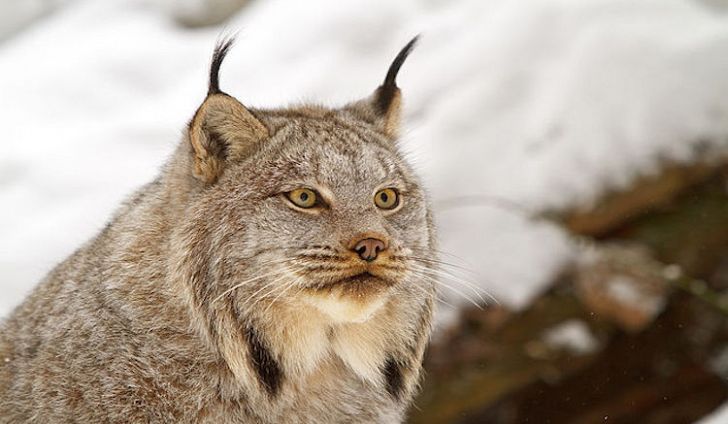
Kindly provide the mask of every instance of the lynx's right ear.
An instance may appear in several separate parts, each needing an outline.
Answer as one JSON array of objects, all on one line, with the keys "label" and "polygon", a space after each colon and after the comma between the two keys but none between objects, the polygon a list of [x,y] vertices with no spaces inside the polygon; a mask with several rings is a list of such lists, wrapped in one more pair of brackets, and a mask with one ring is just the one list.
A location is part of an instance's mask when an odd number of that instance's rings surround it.
[{"label": "lynx's right ear", "polygon": [[194,176],[207,183],[213,183],[223,171],[226,161],[237,158],[244,158],[263,140],[269,137],[268,128],[259,120],[241,103],[236,99],[220,90],[219,85],[219,69],[234,40],[230,38],[219,41],[214,51],[210,72],[209,88],[207,97],[198,109],[189,125],[188,134],[194,156]]}]

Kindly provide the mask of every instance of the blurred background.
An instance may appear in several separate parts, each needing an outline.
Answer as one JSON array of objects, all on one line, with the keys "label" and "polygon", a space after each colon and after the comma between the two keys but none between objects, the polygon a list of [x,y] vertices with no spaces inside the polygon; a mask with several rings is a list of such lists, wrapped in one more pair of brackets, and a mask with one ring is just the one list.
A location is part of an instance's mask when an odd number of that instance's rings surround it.
[{"label": "blurred background", "polygon": [[439,226],[443,265],[436,333],[426,360],[427,376],[409,421],[413,423],[728,423],[728,0],[441,0],[363,1],[305,0],[2,0],[0,10],[0,317],[8,314],[47,272],[102,228],[119,202],[156,174],[179,140],[184,127],[205,95],[210,53],[219,35],[239,32],[238,42],[222,69],[222,87],[249,106],[272,107],[307,101],[335,106],[368,95],[381,81],[395,53],[419,32],[423,39],[398,76],[405,100],[406,132],[401,146],[430,189]]}]

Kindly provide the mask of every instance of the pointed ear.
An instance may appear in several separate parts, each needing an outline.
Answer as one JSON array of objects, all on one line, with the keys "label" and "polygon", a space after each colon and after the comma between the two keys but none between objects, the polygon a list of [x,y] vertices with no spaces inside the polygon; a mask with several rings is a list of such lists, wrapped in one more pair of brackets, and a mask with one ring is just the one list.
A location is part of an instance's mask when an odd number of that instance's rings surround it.
[{"label": "pointed ear", "polygon": [[219,87],[219,72],[220,66],[234,40],[229,39],[221,41],[216,47],[213,56],[210,74],[208,96],[198,109],[189,125],[188,136],[194,157],[194,175],[199,179],[208,183],[213,183],[223,171],[226,161],[247,156],[258,146],[260,142],[269,136],[266,126],[259,120],[241,103],[233,97],[221,91]]},{"label": "pointed ear", "polygon": [[398,54],[390,66],[383,83],[375,91],[371,96],[366,99],[354,103],[348,106],[348,109],[361,118],[372,123],[387,136],[392,139],[396,139],[399,132],[401,117],[401,92],[399,88],[396,84],[396,77],[402,65],[415,46],[419,38],[419,34],[406,44]]}]

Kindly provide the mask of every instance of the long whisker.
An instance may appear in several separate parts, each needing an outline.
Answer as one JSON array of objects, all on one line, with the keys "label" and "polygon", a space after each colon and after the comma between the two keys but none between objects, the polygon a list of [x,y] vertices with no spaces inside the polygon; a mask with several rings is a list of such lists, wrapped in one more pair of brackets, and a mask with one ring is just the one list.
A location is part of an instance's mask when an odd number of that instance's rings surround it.
[{"label": "long whisker", "polygon": [[[432,268],[422,267],[434,272],[442,273],[444,275],[454,279],[461,280],[466,283],[472,284],[473,286],[478,287],[476,283],[464,279],[471,277],[462,276],[448,270],[437,267]],[[429,263],[418,258],[409,258],[415,262],[422,262],[429,265]]]},{"label": "long whisker", "polygon": [[491,300],[497,303],[499,302],[486,291],[481,288],[474,283],[468,281],[454,274],[449,273],[446,271],[437,269],[435,270],[413,264],[412,266],[418,270],[427,274],[433,277],[446,278],[457,284],[462,284],[466,288],[473,292],[481,301],[484,305],[488,303],[481,293],[483,293]]},{"label": "long whisker", "polygon": [[[455,263],[433,258],[408,255],[403,259],[410,259],[431,264],[436,264],[445,267],[453,268],[457,271],[461,271],[469,275],[469,278],[475,278],[482,279],[478,272],[474,270],[468,261],[460,257],[449,252],[437,249],[433,250],[439,254],[451,257],[458,261],[464,265],[459,265]],[[417,248],[409,248],[408,250],[428,255],[432,252],[429,250]],[[486,291],[487,296],[497,303],[500,303]],[[479,283],[474,285],[480,287]]]},{"label": "long whisker", "polygon": [[[252,307],[260,300],[265,298],[274,292],[277,288],[277,284],[281,281],[288,277],[290,272],[290,268],[286,265],[284,265],[285,269],[281,270],[277,273],[277,277],[261,287],[244,301],[243,306],[248,306]],[[267,292],[259,296],[257,295],[268,288],[271,288]]]},{"label": "long whisker", "polygon": [[[440,285],[452,289],[448,286],[434,278],[426,274],[415,271],[412,274],[414,278],[421,278],[425,281],[432,283],[434,287],[436,287],[435,293],[437,294],[441,292],[437,287]],[[457,291],[455,292],[459,294],[464,298],[473,303],[473,300],[462,292]]]},{"label": "long whisker", "polygon": [[492,295],[492,294],[475,282],[468,279],[446,271],[439,269],[435,271],[438,277],[447,279],[457,284],[461,284],[479,297],[481,301],[485,304],[492,302],[496,304],[500,304],[500,301]]},{"label": "long whisker", "polygon": [[409,248],[409,250],[423,254],[430,255],[433,251],[439,255],[446,256],[458,261],[464,264],[470,263],[465,259],[461,257],[450,252],[438,249],[420,248]]},{"label": "long whisker", "polygon": [[[436,301],[438,301],[452,308],[452,309],[456,309],[456,307],[450,303],[441,298],[435,290],[434,296]],[[408,287],[410,287],[414,288],[418,290],[423,294],[429,297],[432,293],[429,292],[424,288],[417,285],[412,285]]]},{"label": "long whisker", "polygon": [[[484,293],[489,299],[498,304],[500,303],[498,300],[485,290],[478,284],[470,279],[479,276],[475,271],[447,262],[430,258],[424,258],[412,256],[409,256],[405,258],[418,262],[447,266],[455,268],[459,271],[460,270],[464,271],[471,275],[467,276],[463,275],[459,275],[446,269],[437,266],[437,271],[444,273],[450,277],[450,278],[463,284],[470,288],[470,290]],[[478,294],[479,297],[483,297]]]},{"label": "long whisker", "polygon": [[255,264],[257,266],[269,265],[273,265],[287,263],[291,262],[294,260],[291,258],[276,258],[278,259],[274,259],[263,261],[256,261]]},{"label": "long whisker", "polygon": [[264,311],[264,314],[268,311],[277,300],[291,288],[295,286],[300,281],[299,277],[295,276],[295,273],[293,273],[294,277],[294,279],[289,282],[286,286],[273,300]]},{"label": "long whisker", "polygon": [[478,308],[483,310],[483,307],[471,298],[461,291],[447,284],[424,273],[418,273],[416,269],[413,274],[417,276],[425,279],[438,285],[440,285],[458,294],[472,304]]},{"label": "long whisker", "polygon": [[[253,259],[263,254],[271,252],[284,251],[295,251],[306,250],[312,248],[306,244],[302,244],[300,245],[281,246],[272,247],[268,247],[260,249],[247,256],[231,257],[231,259],[242,260],[248,260]],[[314,249],[314,251],[326,252],[326,249],[321,248],[319,249]]]},{"label": "long whisker", "polygon": [[214,303],[213,304],[226,295],[235,290],[245,285],[257,280],[264,278],[270,277],[278,274],[281,270],[276,270],[276,271],[254,277],[237,284],[234,286],[226,290],[218,296],[210,303]]},{"label": "long whisker", "polygon": [[459,270],[465,272],[469,274],[478,275],[474,270],[455,264],[437,259],[420,257],[409,255],[407,255],[402,258],[406,259],[415,260],[426,263],[446,266],[458,269]]}]

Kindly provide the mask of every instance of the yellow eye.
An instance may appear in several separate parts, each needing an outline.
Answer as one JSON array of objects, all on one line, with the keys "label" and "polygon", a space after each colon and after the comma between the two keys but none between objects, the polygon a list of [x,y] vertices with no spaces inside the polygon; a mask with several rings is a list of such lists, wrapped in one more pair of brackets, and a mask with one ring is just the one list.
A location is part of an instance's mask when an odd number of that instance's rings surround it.
[{"label": "yellow eye", "polygon": [[380,190],[375,194],[374,201],[377,207],[381,209],[390,210],[395,208],[400,204],[399,195],[397,191],[391,188],[387,188]]},{"label": "yellow eye", "polygon": [[317,193],[311,189],[305,188],[299,188],[286,193],[288,198],[292,203],[301,208],[310,208],[314,207],[317,203]]}]

